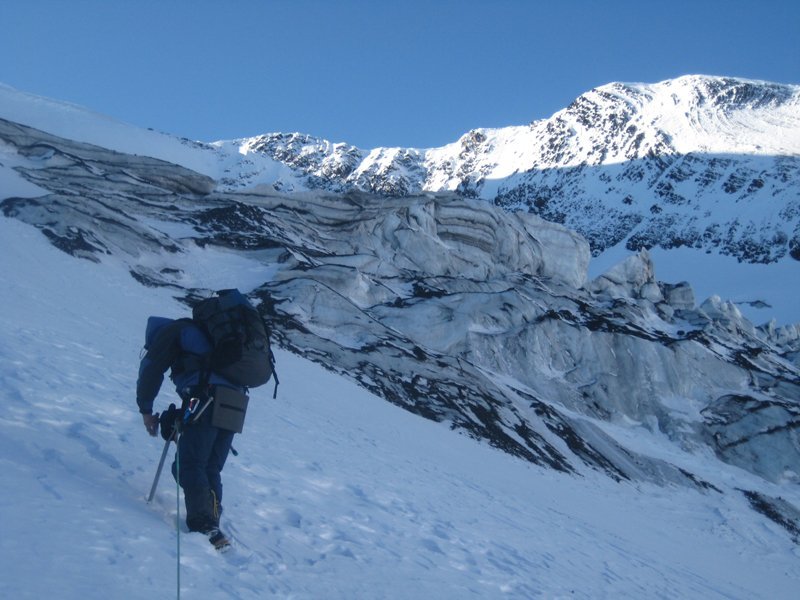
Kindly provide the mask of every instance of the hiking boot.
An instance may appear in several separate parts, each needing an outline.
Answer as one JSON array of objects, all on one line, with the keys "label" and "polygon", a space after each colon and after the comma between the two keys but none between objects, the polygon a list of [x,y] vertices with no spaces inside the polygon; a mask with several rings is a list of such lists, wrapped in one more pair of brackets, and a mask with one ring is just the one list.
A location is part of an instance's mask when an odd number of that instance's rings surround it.
[{"label": "hiking boot", "polygon": [[209,539],[209,541],[214,547],[217,551],[222,551],[230,547],[231,544],[230,541],[225,534],[220,531],[219,528],[215,527],[206,532],[205,532]]}]

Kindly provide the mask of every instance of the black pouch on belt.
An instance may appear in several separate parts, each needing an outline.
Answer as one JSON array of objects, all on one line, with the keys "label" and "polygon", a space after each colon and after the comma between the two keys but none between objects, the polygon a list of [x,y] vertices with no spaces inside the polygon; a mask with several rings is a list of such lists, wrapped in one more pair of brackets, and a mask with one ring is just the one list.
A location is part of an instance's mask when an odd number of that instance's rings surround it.
[{"label": "black pouch on belt", "polygon": [[214,397],[212,420],[211,422],[213,426],[238,433],[242,432],[244,422],[249,399],[248,395],[238,390],[222,386],[216,386]]}]

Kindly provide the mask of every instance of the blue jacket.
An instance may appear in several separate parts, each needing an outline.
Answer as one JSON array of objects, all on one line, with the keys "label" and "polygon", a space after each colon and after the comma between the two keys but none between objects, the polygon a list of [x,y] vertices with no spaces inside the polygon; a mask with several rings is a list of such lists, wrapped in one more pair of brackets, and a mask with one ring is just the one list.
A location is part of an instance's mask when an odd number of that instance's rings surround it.
[{"label": "blue jacket", "polygon": [[[175,320],[161,317],[150,317],[148,320],[145,339],[145,354],[140,363],[137,385],[137,403],[141,414],[152,414],[154,401],[160,390],[167,369],[171,369],[170,376],[178,393],[182,398],[190,393],[190,388],[200,383],[206,361],[212,350],[211,343],[203,332],[189,319],[179,319]],[[208,382],[212,385],[222,385],[236,389],[243,389],[211,371]]]}]

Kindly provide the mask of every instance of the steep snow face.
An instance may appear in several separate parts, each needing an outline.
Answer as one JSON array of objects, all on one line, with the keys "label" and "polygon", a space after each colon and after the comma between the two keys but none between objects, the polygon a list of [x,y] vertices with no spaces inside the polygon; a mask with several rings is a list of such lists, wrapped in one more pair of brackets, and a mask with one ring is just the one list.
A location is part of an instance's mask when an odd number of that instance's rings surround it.
[{"label": "steep snow face", "polygon": [[108,149],[130,154],[148,156],[184,166],[198,172],[216,175],[225,167],[225,158],[212,152],[209,145],[123,123],[79,106],[30,94],[0,83],[0,118],[48,132],[58,136],[99,146]]},{"label": "steep snow face", "polygon": [[584,239],[568,229],[526,213],[509,213],[481,200],[450,194],[391,198],[357,194],[218,193],[211,178],[162,161],[107,150],[0,121],[0,136],[15,167],[2,171],[29,182],[28,197],[7,197],[0,204],[5,215],[36,225],[59,249],[97,262],[122,261],[134,277],[146,285],[167,287],[183,299],[203,293],[191,275],[187,255],[196,245],[228,248],[257,282],[253,293],[274,325],[276,339],[286,348],[322,363],[390,401],[420,415],[450,424],[526,460],[572,474],[596,469],[617,480],[632,479],[710,487],[703,477],[664,457],[644,454],[619,431],[639,430],[667,436],[676,446],[691,452],[708,452],[774,482],[795,482],[800,469],[800,452],[794,432],[800,419],[799,327],[754,327],[734,306],[715,297],[697,307],[689,285],[658,282],[646,251],[587,283],[589,248]]},{"label": "steep snow face", "polygon": [[800,146],[800,95],[796,86],[787,86],[758,81],[688,76],[656,85],[639,87],[650,91],[653,100],[642,105],[641,124],[651,123],[671,135],[676,152],[683,154],[693,153],[720,154],[749,154],[773,156],[796,155]]}]

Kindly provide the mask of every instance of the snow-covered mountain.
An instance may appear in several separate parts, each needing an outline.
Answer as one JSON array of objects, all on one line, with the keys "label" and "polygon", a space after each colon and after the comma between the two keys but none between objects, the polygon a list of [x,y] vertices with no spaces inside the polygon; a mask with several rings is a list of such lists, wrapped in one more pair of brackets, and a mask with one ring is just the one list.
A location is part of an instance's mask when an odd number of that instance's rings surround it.
[{"label": "snow-covered mountain", "polygon": [[[503,207],[530,211],[570,227],[586,237],[595,255],[620,243],[633,252],[642,248],[687,246],[729,255],[747,262],[773,263],[788,255],[800,260],[800,87],[726,78],[689,76],[652,85],[611,84],[592,90],[550,118],[517,127],[472,130],[452,145],[431,149],[380,148],[368,151],[299,134],[271,134],[234,142],[244,159],[223,181],[231,190],[264,181],[282,189],[322,189],[338,192],[355,189],[394,197],[447,190],[469,197],[480,197]],[[274,179],[256,158],[266,156],[292,168],[292,177]]]},{"label": "snow-covered mountain", "polygon": [[[593,248],[600,247],[558,222],[547,221],[526,211],[509,211],[496,200],[502,191],[530,184],[543,166],[456,180],[430,167],[431,158],[448,150],[375,150],[365,157],[358,150],[309,138],[274,135],[236,143],[199,144],[109,121],[79,109],[0,88],[0,207],[5,215],[36,226],[52,244],[75,257],[123,268],[143,285],[185,300],[204,293],[221,281],[213,271],[259,298],[280,346],[359,383],[361,387],[420,416],[449,426],[539,467],[594,480],[599,473],[613,481],[676,486],[723,497],[737,497],[784,528],[788,537],[800,536],[800,325],[755,325],[736,306],[717,295],[697,302],[691,284],[656,279],[651,254],[637,251],[598,277],[588,277]],[[740,142],[741,161],[780,160],[793,132],[779,140],[782,127],[796,114],[797,90],[728,80],[687,79],[650,87],[612,87],[592,92],[547,123],[575,123],[553,131],[549,148],[562,147],[551,160],[566,160],[562,170],[591,171],[573,127],[606,121],[585,106],[592,96],[619,103],[624,91],[649,107],[645,90],[663,100],[663,88],[727,89],[734,104],[747,102],[747,123],[781,123],[762,138],[755,134]],[[607,153],[593,159],[601,168],[617,168],[621,178],[607,186],[620,188],[638,160],[645,175],[686,149],[675,141],[669,148],[650,141],[649,132],[636,147],[606,141]],[[351,184],[372,165],[404,164],[404,173],[438,174],[441,193],[410,187],[370,195]],[[797,204],[796,157],[786,155],[786,189],[764,171],[764,187],[788,207]],[[665,109],[631,110],[624,133],[643,118],[671,124],[677,117]],[[707,125],[703,152],[721,152],[720,127]],[[547,127],[543,124],[492,133],[497,142]],[[476,158],[493,146],[487,133],[472,134]],[[771,261],[797,268],[788,254],[772,244]],[[700,99],[686,122],[708,123]],[[198,248],[214,248],[216,260],[198,264]],[[507,143],[497,156],[523,151],[527,145]],[[691,217],[696,204],[670,203]],[[744,101],[729,90],[751,89]],[[743,216],[756,210],[740,200]],[[625,156],[644,147],[642,159]],[[480,198],[494,185],[494,198]]]},{"label": "snow-covered mountain", "polygon": [[609,84],[590,91],[548,119],[538,120],[526,126],[474,130],[441,149],[381,148],[366,150],[297,133],[276,133],[207,145],[175,140],[121,125],[97,127],[98,116],[90,114],[88,127],[86,111],[53,103],[44,116],[35,109],[49,102],[0,87],[7,118],[61,135],[115,149],[153,155],[211,176],[221,191],[247,190],[263,184],[284,192],[319,190],[334,192],[360,191],[393,197],[443,191],[484,199],[505,208],[527,210],[579,232],[588,240],[594,256],[621,244],[632,253],[643,248],[690,247],[734,257],[742,262],[773,263],[788,257],[800,260],[800,87],[722,77],[688,76],[655,84]]}]

